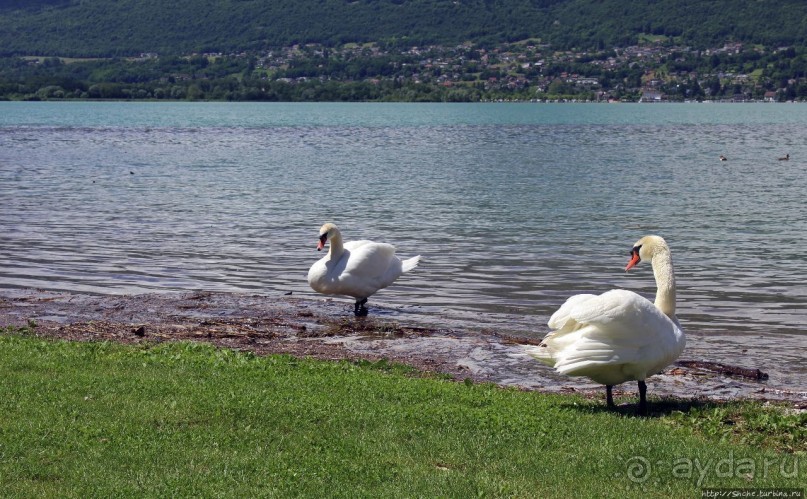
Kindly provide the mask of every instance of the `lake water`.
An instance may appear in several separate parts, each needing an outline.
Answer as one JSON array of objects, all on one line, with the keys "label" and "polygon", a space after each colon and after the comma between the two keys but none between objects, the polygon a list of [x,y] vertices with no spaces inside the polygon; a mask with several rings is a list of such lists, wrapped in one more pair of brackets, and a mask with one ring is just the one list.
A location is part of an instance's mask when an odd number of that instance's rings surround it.
[{"label": "lake water", "polygon": [[[0,103],[0,285],[96,293],[137,293],[158,290],[197,289],[318,297],[306,284],[307,269],[322,254],[315,251],[318,229],[327,220],[339,225],[346,239],[370,238],[395,244],[401,256],[423,255],[421,266],[369,300],[392,308],[390,314],[420,314],[436,319],[543,335],[547,318],[570,294],[624,287],[652,297],[656,290],[649,264],[625,274],[629,250],[639,237],[653,232],[666,238],[672,249],[678,285],[678,315],[686,330],[699,334],[741,338],[780,337],[807,347],[807,107],[796,104],[264,104],[238,103],[5,103]],[[787,348],[799,365],[804,353]],[[791,161],[776,160],[789,152]]]}]

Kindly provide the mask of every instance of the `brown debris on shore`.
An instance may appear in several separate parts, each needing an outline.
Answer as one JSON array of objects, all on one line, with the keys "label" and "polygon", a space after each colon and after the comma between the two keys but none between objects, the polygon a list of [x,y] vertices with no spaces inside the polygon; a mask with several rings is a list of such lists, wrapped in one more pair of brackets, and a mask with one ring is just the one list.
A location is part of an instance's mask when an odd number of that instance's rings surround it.
[{"label": "brown debris on shore", "polygon": [[[261,355],[282,354],[326,360],[362,360],[375,361],[386,359],[404,363],[422,371],[439,372],[451,375],[467,375],[464,370],[438,358],[430,359],[417,356],[377,354],[351,351],[338,341],[321,341],[325,339],[345,337],[384,338],[407,338],[429,336],[438,330],[415,326],[404,326],[397,323],[371,317],[336,316],[333,304],[285,298],[275,300],[260,296],[232,295],[206,292],[131,296],[95,296],[29,291],[12,297],[0,296],[0,327],[33,325],[35,335],[74,341],[113,341],[123,343],[178,341],[204,341],[220,347],[248,351]],[[321,304],[325,314],[311,309]],[[251,306],[260,301],[260,306]]]},{"label": "brown debris on shore", "polygon": [[[536,344],[539,340],[500,333],[489,334],[452,329],[425,327],[406,322],[404,317],[391,318],[388,314],[354,318],[340,301],[317,301],[294,298],[207,292],[150,294],[131,296],[99,296],[27,290],[6,290],[0,293],[0,327],[31,325],[35,335],[77,341],[114,341],[124,343],[179,341],[204,341],[220,347],[248,351],[261,355],[282,354],[326,360],[388,360],[409,365],[421,371],[446,374],[460,380],[495,383],[524,389],[566,393],[573,392],[595,397],[601,396],[601,387],[585,380],[564,377],[530,358],[522,346]],[[761,385],[768,375],[759,370],[706,361],[681,360],[665,372],[648,380],[654,395],[669,397],[691,397],[714,400],[745,398],[791,402],[796,407],[807,406],[807,394]],[[632,394],[634,388],[625,384],[624,394]]]},{"label": "brown debris on shore", "polygon": [[695,361],[684,360],[676,362],[676,365],[692,368],[705,370],[713,373],[717,373],[752,380],[767,380],[770,376],[759,369],[752,369],[729,365],[717,362]]}]

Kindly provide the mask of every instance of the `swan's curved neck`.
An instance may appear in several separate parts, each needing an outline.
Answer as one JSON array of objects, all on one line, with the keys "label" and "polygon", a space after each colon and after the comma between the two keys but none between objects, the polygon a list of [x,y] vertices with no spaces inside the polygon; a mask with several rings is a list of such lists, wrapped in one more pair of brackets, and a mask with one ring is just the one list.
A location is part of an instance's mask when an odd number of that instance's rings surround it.
[{"label": "swan's curved neck", "polygon": [[661,251],[652,257],[652,266],[657,287],[657,292],[655,302],[655,306],[666,315],[671,318],[675,316],[676,286],[672,260],[669,251]]},{"label": "swan's curved neck", "polygon": [[342,237],[340,233],[335,232],[330,239],[329,255],[332,259],[337,258],[344,252]]}]

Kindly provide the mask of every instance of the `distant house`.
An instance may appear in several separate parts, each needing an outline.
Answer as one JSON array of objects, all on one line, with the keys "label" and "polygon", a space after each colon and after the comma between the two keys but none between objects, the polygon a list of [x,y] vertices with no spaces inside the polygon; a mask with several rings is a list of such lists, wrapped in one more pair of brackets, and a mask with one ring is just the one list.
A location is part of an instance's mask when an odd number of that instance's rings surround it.
[{"label": "distant house", "polygon": [[579,85],[586,86],[594,86],[599,85],[599,82],[597,78],[585,77],[586,78],[581,78],[577,79],[575,83]]},{"label": "distant house", "polygon": [[768,91],[764,93],[764,97],[763,98],[765,102],[775,102],[776,100],[776,95],[777,95],[775,91]]},{"label": "distant house", "polygon": [[651,89],[644,89],[642,92],[642,96],[638,102],[648,102],[652,103],[656,102],[660,102],[665,99],[663,93],[657,90]]}]

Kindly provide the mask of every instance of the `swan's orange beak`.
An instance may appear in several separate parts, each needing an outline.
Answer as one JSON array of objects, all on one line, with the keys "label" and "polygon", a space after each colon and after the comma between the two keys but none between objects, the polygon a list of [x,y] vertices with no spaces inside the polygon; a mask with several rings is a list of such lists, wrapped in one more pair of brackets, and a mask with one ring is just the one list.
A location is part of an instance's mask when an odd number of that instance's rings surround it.
[{"label": "swan's orange beak", "polygon": [[320,236],[317,246],[317,251],[321,251],[324,247],[327,239],[327,234],[324,234]]},{"label": "swan's orange beak", "polygon": [[626,272],[635,266],[640,262],[640,258],[638,250],[635,250],[631,252],[631,259],[627,265],[625,269]]},{"label": "swan's orange beak", "polygon": [[324,243],[323,245],[322,241],[318,241],[317,247],[317,251],[321,251],[324,247]]}]

